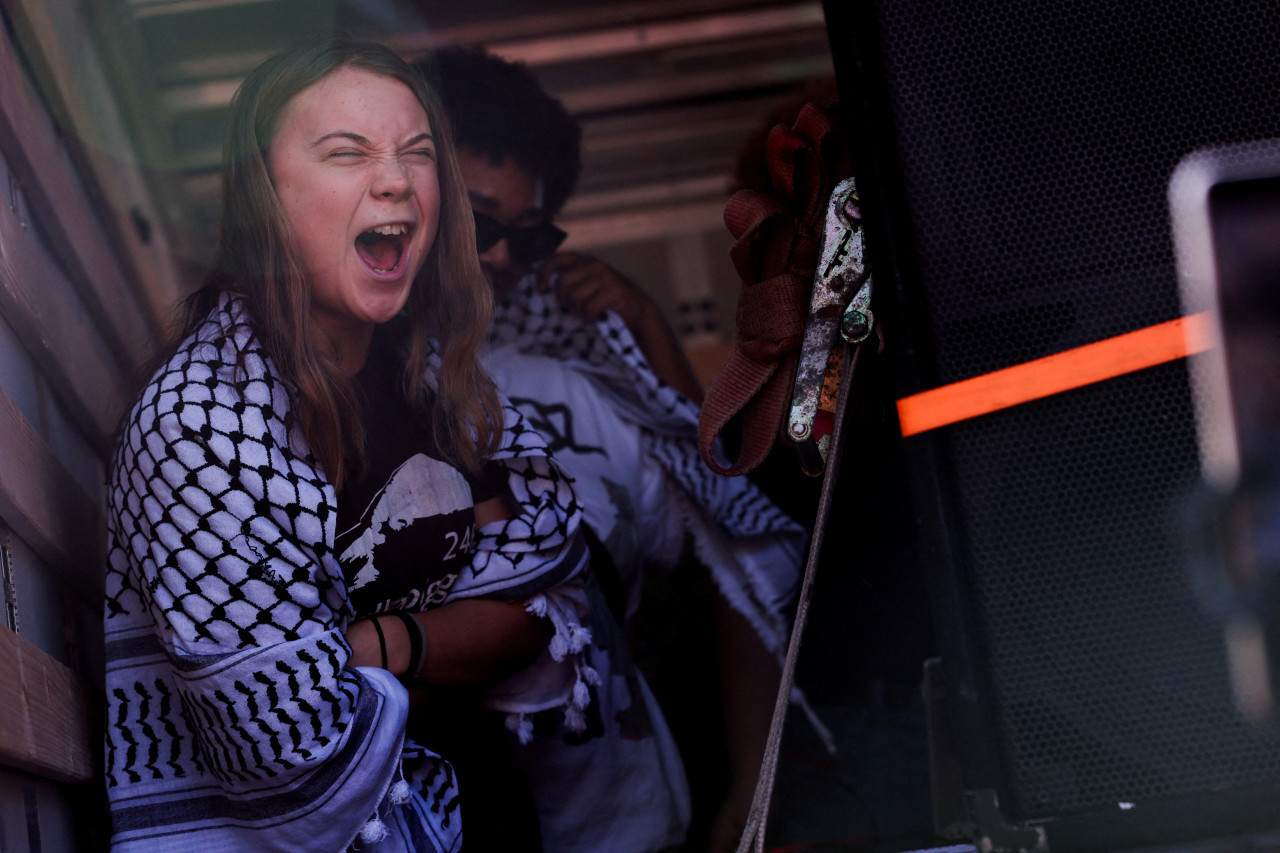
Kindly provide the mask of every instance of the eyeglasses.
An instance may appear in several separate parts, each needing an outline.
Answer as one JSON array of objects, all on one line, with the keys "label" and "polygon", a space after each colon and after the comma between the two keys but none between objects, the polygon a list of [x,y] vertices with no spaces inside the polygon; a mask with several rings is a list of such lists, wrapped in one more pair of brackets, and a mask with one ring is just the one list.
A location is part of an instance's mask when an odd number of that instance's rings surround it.
[{"label": "eyeglasses", "polygon": [[477,250],[483,254],[503,239],[507,240],[511,259],[523,266],[528,266],[547,258],[556,251],[568,234],[547,221],[531,226],[509,226],[473,209],[475,223]]}]

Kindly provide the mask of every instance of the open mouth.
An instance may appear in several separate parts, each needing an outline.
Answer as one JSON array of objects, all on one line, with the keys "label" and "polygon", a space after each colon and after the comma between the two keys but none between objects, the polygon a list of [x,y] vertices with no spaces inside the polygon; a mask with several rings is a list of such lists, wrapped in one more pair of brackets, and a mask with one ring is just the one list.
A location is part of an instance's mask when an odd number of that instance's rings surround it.
[{"label": "open mouth", "polygon": [[396,270],[403,256],[409,240],[410,227],[403,223],[394,223],[375,227],[358,235],[355,241],[355,247],[358,255],[369,268],[378,273],[390,273]]}]

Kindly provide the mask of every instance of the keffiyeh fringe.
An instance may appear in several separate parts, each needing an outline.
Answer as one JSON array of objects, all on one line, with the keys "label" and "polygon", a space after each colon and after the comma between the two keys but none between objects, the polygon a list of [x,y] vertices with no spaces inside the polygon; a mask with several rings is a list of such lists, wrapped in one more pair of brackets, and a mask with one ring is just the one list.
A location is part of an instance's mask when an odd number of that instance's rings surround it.
[{"label": "keffiyeh fringe", "polygon": [[[507,713],[506,727],[517,735],[520,743],[529,743],[533,736],[532,714],[554,707],[562,710],[566,729],[579,733],[586,728],[586,713],[591,701],[589,687],[600,684],[599,674],[586,662],[586,650],[592,639],[591,629],[582,623],[586,616],[586,597],[579,587],[537,595],[526,602],[526,610],[535,617],[547,619],[554,629],[543,658],[507,685],[492,692],[488,704]],[[539,678],[539,689],[522,690],[519,684],[532,676]],[[546,694],[545,685],[558,682],[565,686],[560,693]],[[538,677],[539,668],[546,674]]]},{"label": "keffiyeh fringe", "polygon": [[[622,319],[608,312],[591,324],[563,310],[552,293],[537,289],[535,275],[528,275],[496,310],[490,338],[491,346],[511,346],[527,354],[553,358],[568,363],[588,377],[620,417],[635,424],[641,431],[647,452],[663,467],[673,484],[671,499],[680,505],[686,529],[693,537],[697,556],[709,569],[717,586],[731,606],[747,619],[765,646],[780,663],[785,658],[790,630],[790,607],[797,593],[808,533],[778,509],[749,479],[714,474],[702,463],[697,444],[699,408],[656,376]],[[790,699],[803,711],[830,752],[834,750],[833,736],[813,711],[798,688],[793,688]]]}]

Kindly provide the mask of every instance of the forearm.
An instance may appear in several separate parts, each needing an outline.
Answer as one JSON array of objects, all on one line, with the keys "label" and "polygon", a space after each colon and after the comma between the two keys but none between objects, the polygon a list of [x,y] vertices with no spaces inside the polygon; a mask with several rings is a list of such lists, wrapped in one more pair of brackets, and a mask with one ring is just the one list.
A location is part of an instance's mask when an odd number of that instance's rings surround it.
[{"label": "forearm", "polygon": [[781,674],[779,665],[744,617],[732,608],[722,596],[716,596],[717,649],[720,665],[723,707],[730,764],[730,788],[712,826],[708,848],[711,853],[732,853],[737,847],[747,820],[764,755]]},{"label": "forearm", "polygon": [[781,674],[778,662],[766,648],[745,617],[732,608],[723,596],[716,596],[717,641],[722,683],[722,699],[731,768],[734,784],[748,784],[753,787],[762,762]]},{"label": "forearm", "polygon": [[692,369],[674,332],[655,303],[649,301],[630,329],[638,345],[644,354],[655,374],[665,383],[676,389],[696,404],[701,405],[703,398],[703,389]]},{"label": "forearm", "polygon": [[410,615],[421,625],[425,639],[425,651],[419,672],[410,675],[411,640],[408,628],[399,617],[383,615],[359,621],[350,625],[347,636],[353,650],[350,666],[381,666],[381,650],[373,620],[381,630],[386,649],[387,669],[398,677],[409,677],[422,683],[473,685],[496,683],[531,663],[548,641],[544,623],[525,611],[522,604],[484,599],[464,599],[428,611]]}]

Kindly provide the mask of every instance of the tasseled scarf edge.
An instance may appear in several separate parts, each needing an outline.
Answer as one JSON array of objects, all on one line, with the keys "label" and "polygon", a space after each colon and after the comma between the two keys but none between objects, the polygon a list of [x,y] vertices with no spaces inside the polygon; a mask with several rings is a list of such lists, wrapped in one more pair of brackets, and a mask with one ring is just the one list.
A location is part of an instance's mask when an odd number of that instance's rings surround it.
[{"label": "tasseled scarf edge", "polygon": [[[572,605],[541,593],[527,601],[525,610],[535,617],[548,619],[555,630],[547,647],[553,660],[559,663],[571,658],[574,662],[574,681],[567,697],[559,706],[563,713],[566,729],[579,733],[586,729],[586,713],[591,701],[591,687],[601,684],[599,673],[585,661],[585,651],[592,639],[591,629],[581,624]],[[507,729],[515,734],[520,744],[528,744],[533,738],[533,724],[529,711],[509,712],[505,724]]]}]

